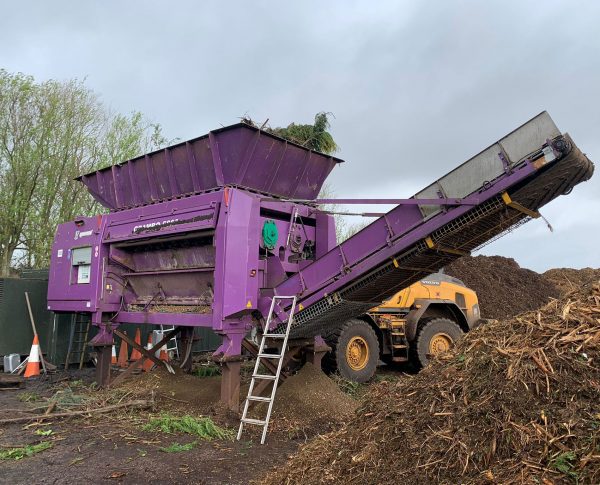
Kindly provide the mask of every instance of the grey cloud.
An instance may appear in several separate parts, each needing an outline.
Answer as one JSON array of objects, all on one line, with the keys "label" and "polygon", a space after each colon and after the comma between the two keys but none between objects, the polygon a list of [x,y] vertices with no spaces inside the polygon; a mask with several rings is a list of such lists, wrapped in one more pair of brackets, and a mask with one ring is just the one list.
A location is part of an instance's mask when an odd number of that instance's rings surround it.
[{"label": "grey cloud", "polygon": [[[568,131],[593,160],[600,160],[600,111],[597,100],[600,83],[600,40],[596,34],[600,8],[598,2],[536,2],[416,1],[194,2],[109,1],[102,2],[42,1],[4,3],[0,20],[0,65],[10,71],[24,71],[41,79],[81,77],[118,111],[140,110],[163,126],[168,137],[191,138],[222,124],[230,124],[246,113],[258,120],[269,118],[273,127],[295,121],[310,121],[318,110],[334,112],[332,131],[347,162],[329,178],[338,196],[408,196],[546,108],[562,130]],[[532,231],[528,226],[485,249],[513,256],[521,263],[539,269],[554,266],[600,266],[600,255],[589,241],[600,239],[598,224],[586,214],[600,205],[599,176],[570,195],[552,203],[547,210],[556,220],[556,233],[527,238]]]}]

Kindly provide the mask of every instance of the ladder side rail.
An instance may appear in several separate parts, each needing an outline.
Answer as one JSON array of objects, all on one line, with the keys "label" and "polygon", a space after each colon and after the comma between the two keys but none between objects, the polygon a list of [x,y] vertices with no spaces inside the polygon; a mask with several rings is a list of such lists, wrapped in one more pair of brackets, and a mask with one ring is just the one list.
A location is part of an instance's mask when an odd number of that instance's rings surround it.
[{"label": "ladder side rail", "polygon": [[264,444],[276,391],[280,375],[292,321],[293,321],[293,312],[295,308],[297,299],[296,296],[289,297],[275,295],[272,298],[269,312],[266,323],[267,330],[272,319],[276,300],[281,300],[292,299],[291,311],[288,316],[284,340],[281,352],[276,358],[279,361],[273,381],[273,386],[270,397],[261,400],[269,403],[266,416],[264,420],[252,420],[247,418],[249,406],[252,399],[258,397],[253,395],[254,386],[257,378],[261,378],[258,371],[261,361],[261,355],[264,354],[264,350],[267,338],[266,332],[263,334],[257,355],[251,381],[243,410],[237,435],[237,440],[240,440],[245,423],[254,424],[259,424],[263,426],[263,431],[261,437],[261,444]]},{"label": "ladder side rail", "polygon": [[283,363],[283,357],[286,351],[289,335],[297,300],[297,296],[292,296],[292,305],[288,317],[285,335],[280,356],[276,373],[276,378],[274,382],[268,407],[261,439],[261,444],[264,444],[269,423],[276,394],[277,386]]},{"label": "ladder side rail", "polygon": [[[263,334],[258,351],[248,392],[245,402],[243,410],[237,437],[237,440],[240,440],[243,430],[244,421],[247,415],[250,401],[249,397],[251,396],[254,389],[255,381],[255,377],[258,373],[258,370],[260,366],[260,356],[263,352],[265,343],[265,338]],[[273,313],[276,297],[273,297],[271,301],[269,312],[267,317],[266,328],[268,329],[269,324]],[[276,381],[274,385],[276,388]]]}]

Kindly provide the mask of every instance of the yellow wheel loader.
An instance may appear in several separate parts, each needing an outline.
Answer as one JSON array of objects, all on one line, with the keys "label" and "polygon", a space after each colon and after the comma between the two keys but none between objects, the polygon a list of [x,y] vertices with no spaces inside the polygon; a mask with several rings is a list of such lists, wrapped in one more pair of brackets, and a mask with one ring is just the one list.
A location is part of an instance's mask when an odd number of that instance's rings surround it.
[{"label": "yellow wheel loader", "polygon": [[328,371],[337,371],[343,378],[364,383],[374,375],[379,359],[389,364],[407,362],[417,369],[425,366],[433,355],[449,350],[462,335],[477,326],[481,321],[477,295],[474,291],[466,287],[462,281],[442,273],[435,273],[397,293],[391,298],[360,317],[347,320],[325,336],[326,342],[332,349],[325,358],[325,366]]}]

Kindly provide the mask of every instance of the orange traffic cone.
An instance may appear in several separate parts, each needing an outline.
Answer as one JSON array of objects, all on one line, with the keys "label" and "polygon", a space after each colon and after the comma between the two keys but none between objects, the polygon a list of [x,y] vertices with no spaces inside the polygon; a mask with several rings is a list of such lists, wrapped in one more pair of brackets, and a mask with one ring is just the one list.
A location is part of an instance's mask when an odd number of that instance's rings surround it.
[{"label": "orange traffic cone", "polygon": [[[154,365],[153,361],[149,359],[146,359],[143,364],[143,370],[147,372],[151,370]],[[151,331],[148,335],[148,339],[146,349],[148,350],[152,349],[152,334]]]},{"label": "orange traffic cone", "polygon": [[34,337],[26,369],[24,375],[25,378],[35,377],[40,375],[40,361],[39,342],[38,335],[35,333]]},{"label": "orange traffic cone", "polygon": [[122,368],[126,368],[128,365],[128,348],[127,343],[125,340],[121,340],[117,365]]},{"label": "orange traffic cone", "polygon": [[[136,361],[140,359],[141,358],[141,354],[135,347],[132,351],[130,359],[132,361]],[[138,327],[136,330],[134,342],[141,346],[141,335],[140,330]]]},{"label": "orange traffic cone", "polygon": [[115,366],[117,365],[117,361],[116,348],[114,344],[112,346],[111,365]]}]

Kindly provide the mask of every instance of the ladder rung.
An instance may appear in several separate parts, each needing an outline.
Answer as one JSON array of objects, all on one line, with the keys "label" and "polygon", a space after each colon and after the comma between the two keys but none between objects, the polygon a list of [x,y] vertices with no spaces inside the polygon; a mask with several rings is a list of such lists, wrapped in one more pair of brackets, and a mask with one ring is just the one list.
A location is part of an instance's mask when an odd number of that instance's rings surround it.
[{"label": "ladder rung", "polygon": [[392,346],[394,347],[392,348],[400,349],[404,349],[408,347],[406,345],[396,344]]},{"label": "ladder rung", "polygon": [[[244,424],[250,424],[263,426],[263,431],[260,443],[264,444],[273,405],[276,388],[280,375],[280,370],[286,350],[285,348],[280,349],[281,354],[273,353],[266,353],[264,349],[266,339],[270,338],[277,339],[281,339],[286,343],[293,320],[293,315],[296,303],[296,297],[274,296],[271,301],[271,307],[269,312],[259,348],[252,346],[252,353],[256,352],[256,360],[251,383],[246,399],[244,408],[237,436],[237,440],[241,439]],[[270,325],[278,300],[292,300],[291,309],[287,319],[284,333],[280,333],[280,327],[275,328],[269,333]],[[250,402],[267,402],[269,404],[265,420],[246,418],[249,407]],[[271,397],[264,397],[251,394],[255,383],[255,379],[260,379],[273,382],[273,388]],[[275,375],[257,374],[261,362],[260,358],[279,361]],[[264,360],[261,364],[271,371],[275,364]]]},{"label": "ladder rung", "polygon": [[253,374],[253,378],[261,379],[266,380],[276,380],[276,376],[274,375],[267,375],[257,374]]},{"label": "ladder rung", "polygon": [[403,332],[391,332],[391,335],[394,336],[405,336],[405,333]]},{"label": "ladder rung", "polygon": [[266,422],[262,420],[246,418],[242,418],[241,420],[243,423],[250,424],[265,426]]}]

